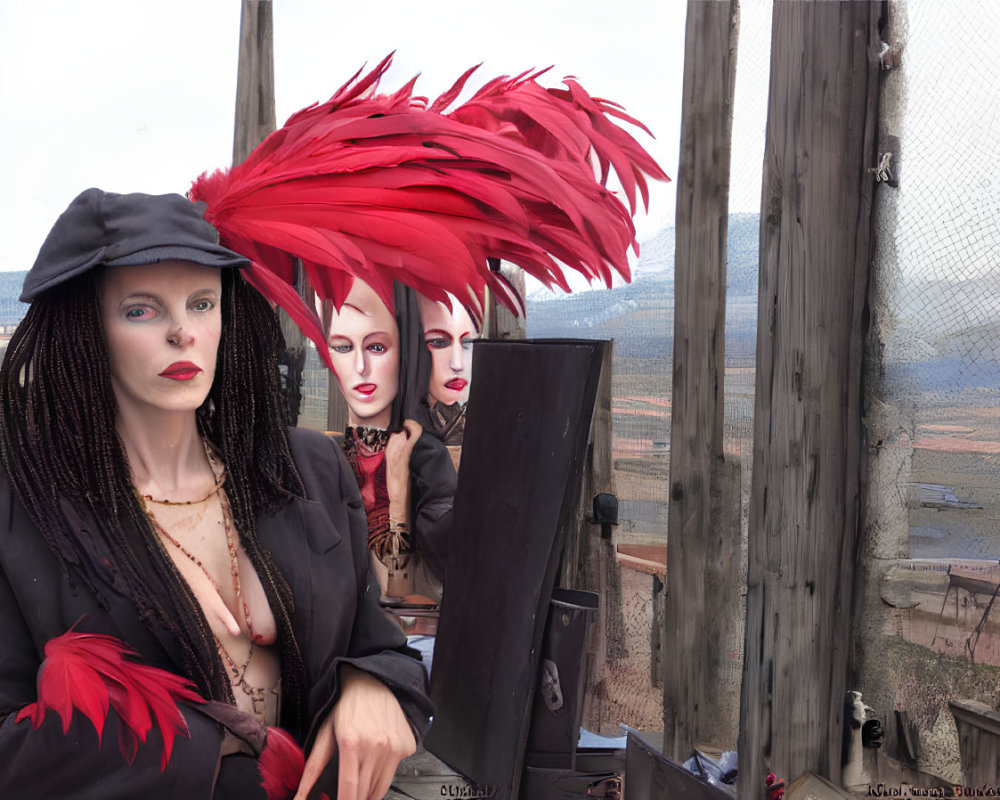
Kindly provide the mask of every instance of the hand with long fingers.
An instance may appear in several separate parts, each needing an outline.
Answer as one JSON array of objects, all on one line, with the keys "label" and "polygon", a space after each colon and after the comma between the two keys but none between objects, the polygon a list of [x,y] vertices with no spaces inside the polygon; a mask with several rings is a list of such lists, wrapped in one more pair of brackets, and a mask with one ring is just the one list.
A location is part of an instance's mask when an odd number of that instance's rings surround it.
[{"label": "hand with long fingers", "polygon": [[341,696],[321,726],[306,762],[302,778],[294,800],[305,800],[335,752],[339,752],[338,800],[381,800],[389,789],[397,767],[403,759],[415,752],[417,741],[395,696],[382,682],[364,672],[342,665],[341,670],[342,685]]},{"label": "hand with long fingers", "polygon": [[390,502],[390,517],[404,521],[408,508],[410,485],[410,458],[414,447],[422,434],[422,426],[411,418],[404,421],[402,430],[390,435],[385,452],[387,489]]},{"label": "hand with long fingers", "polygon": [[403,428],[389,437],[385,453],[387,491],[389,502],[390,535],[385,538],[381,551],[376,550],[376,554],[384,563],[386,555],[397,550],[402,554],[413,548],[413,537],[409,520],[411,488],[410,473],[410,458],[414,448],[422,433],[422,426],[411,418],[403,422]]}]

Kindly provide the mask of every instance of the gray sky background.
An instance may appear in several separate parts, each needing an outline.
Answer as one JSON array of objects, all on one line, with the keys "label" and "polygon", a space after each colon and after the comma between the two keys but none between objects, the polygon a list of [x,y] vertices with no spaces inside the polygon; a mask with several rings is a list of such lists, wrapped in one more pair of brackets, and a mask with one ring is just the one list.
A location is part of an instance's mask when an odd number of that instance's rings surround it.
[{"label": "gray sky background", "polygon": [[[230,164],[239,33],[239,0],[174,0],[170,3],[127,0],[0,0],[0,123],[3,133],[0,166],[4,189],[0,196],[0,271],[29,268],[53,220],[80,191],[93,185],[111,191],[185,192],[198,173]],[[336,3],[318,0],[274,0],[276,106],[278,125],[301,106],[324,100],[363,64],[372,65],[395,49],[395,62],[382,87],[391,91],[419,72],[418,93],[436,97],[467,67],[483,61],[475,87],[492,76],[553,64],[550,85],[572,73],[590,93],[618,102],[651,129],[657,138],[636,134],[672,178],[676,178],[683,63],[684,0],[511,0],[496,4],[449,0]],[[640,212],[636,220],[640,241],[674,223],[673,183],[655,189],[648,216]]]}]

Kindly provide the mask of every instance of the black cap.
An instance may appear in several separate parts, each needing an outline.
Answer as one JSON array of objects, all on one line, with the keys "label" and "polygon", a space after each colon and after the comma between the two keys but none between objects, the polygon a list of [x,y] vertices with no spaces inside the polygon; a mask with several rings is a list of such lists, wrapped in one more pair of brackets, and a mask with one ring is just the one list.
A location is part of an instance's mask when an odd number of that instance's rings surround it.
[{"label": "black cap", "polygon": [[220,245],[217,230],[204,219],[205,202],[193,202],[178,194],[150,195],[140,193],[116,194],[93,188],[81,193],[58,219],[48,235],[22,287],[21,302],[30,302],[43,292],[102,264],[111,266],[146,265],[168,260],[179,260],[219,268],[242,267],[249,263],[246,258]]}]

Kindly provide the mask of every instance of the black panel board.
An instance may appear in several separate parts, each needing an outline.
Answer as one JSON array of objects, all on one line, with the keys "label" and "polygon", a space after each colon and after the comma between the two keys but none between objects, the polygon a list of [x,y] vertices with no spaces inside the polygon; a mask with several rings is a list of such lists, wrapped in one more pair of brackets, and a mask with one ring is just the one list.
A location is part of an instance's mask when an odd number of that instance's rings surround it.
[{"label": "black panel board", "polygon": [[575,513],[605,343],[596,341],[549,341],[477,342],[454,518],[454,531],[445,577],[431,685],[436,714],[425,744],[428,750],[479,785],[492,788],[495,800],[517,800],[545,620],[567,529]]}]

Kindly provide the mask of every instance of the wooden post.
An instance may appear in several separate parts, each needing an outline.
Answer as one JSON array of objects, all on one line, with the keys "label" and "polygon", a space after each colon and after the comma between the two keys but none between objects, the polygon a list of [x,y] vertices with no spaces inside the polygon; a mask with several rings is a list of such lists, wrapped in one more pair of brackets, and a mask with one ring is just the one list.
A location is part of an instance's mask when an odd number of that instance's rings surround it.
[{"label": "wooden post", "polygon": [[[273,54],[273,27],[272,0],[242,0],[241,9],[240,44],[234,129],[233,165],[241,163],[250,153],[276,126]],[[279,363],[283,368],[285,384],[283,388],[288,406],[288,424],[296,425],[301,401],[301,385],[306,349],[305,338],[297,326],[283,311],[279,311],[279,318],[285,341],[285,352],[279,355]],[[305,293],[305,283],[302,271],[297,268],[297,288],[301,296]]]},{"label": "wooden post", "polygon": [[241,11],[240,44],[234,131],[233,165],[241,163],[249,154],[276,126],[274,92],[272,0],[242,0]]},{"label": "wooden post", "polygon": [[872,238],[873,196],[879,85],[879,2],[832,1],[776,2],[773,11],[771,65],[761,213],[761,242],[753,465],[749,526],[747,607],[740,726],[739,798],[762,798],[766,769],[790,781],[809,770],[839,783],[852,592],[858,536],[861,441],[861,371]]},{"label": "wooden post", "polygon": [[719,733],[706,725],[715,719],[725,654],[719,627],[737,604],[740,529],[724,530],[712,501],[713,489],[719,495],[719,471],[723,465],[725,298],[732,110],[738,26],[737,0],[713,2],[689,0],[687,8],[681,147],[677,189],[674,338],[665,629],[664,713],[664,754],[679,764],[689,757],[696,741],[714,741]]},{"label": "wooden post", "polygon": [[[521,316],[514,315],[511,311],[497,301],[491,292],[488,298],[484,324],[484,338],[495,340],[522,339],[526,338],[526,314]],[[489,259],[491,268],[499,272],[515,290],[523,300],[526,295],[524,271],[515,265],[495,259]]]},{"label": "wooden post", "polygon": [[339,385],[337,378],[332,371],[328,371],[327,430],[339,433],[343,433],[348,423],[349,411],[347,404]]}]

